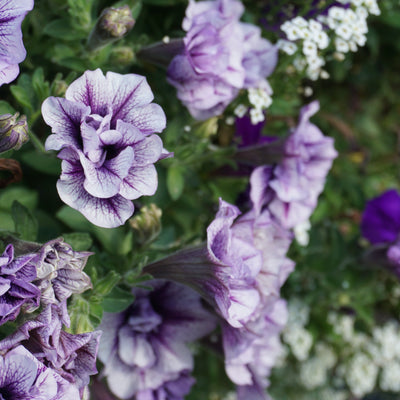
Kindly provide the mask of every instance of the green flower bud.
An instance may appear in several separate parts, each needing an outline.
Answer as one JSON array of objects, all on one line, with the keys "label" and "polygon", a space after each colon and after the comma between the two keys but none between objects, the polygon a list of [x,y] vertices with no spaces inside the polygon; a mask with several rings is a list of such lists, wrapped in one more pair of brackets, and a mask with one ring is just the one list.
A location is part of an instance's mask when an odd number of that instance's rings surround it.
[{"label": "green flower bud", "polygon": [[150,204],[149,206],[145,206],[139,211],[141,212],[129,220],[130,227],[137,233],[136,240],[142,245],[150,242],[154,240],[159,234],[161,230],[161,222],[162,210],[154,204]]},{"label": "green flower bud", "polygon": [[28,128],[27,121],[25,116],[21,116],[18,121],[19,113],[14,114],[16,115],[6,114],[0,116],[0,153],[13,149],[18,150],[23,144],[29,140],[28,132]]},{"label": "green flower bud", "polygon": [[92,50],[94,50],[119,39],[126,35],[133,27],[135,23],[129,6],[125,5],[125,6],[116,8],[112,7],[103,10],[97,22],[88,39],[88,47]]}]

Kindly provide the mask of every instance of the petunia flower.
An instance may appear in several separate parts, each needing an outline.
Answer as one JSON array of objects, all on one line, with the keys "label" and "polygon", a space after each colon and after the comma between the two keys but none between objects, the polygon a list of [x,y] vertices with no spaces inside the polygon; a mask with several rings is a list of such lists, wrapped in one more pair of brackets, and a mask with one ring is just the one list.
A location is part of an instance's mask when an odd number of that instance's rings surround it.
[{"label": "petunia flower", "polygon": [[122,312],[113,314],[105,313],[100,328],[103,332],[99,350],[99,358],[104,364],[103,374],[106,378],[111,392],[122,399],[131,399],[134,395],[137,400],[157,400],[161,398],[171,400],[183,400],[183,396],[187,394],[194,381],[190,376],[193,366],[193,357],[187,344],[204,336],[214,329],[215,320],[202,306],[199,296],[192,290],[184,286],[171,282],[158,280],[145,282],[154,290],[134,289],[135,301],[129,308]]},{"label": "petunia flower", "polygon": [[0,395],[2,399],[19,400],[29,400],[33,399],[38,400],[77,400],[81,398],[77,388],[72,384],[63,378],[54,370],[46,366],[35,357],[23,346],[18,346],[4,354],[0,354]]},{"label": "petunia flower", "polygon": [[0,85],[13,81],[19,74],[19,64],[25,59],[26,53],[22,39],[21,24],[28,11],[32,10],[34,4],[34,0],[3,0],[0,5]]},{"label": "petunia flower", "polygon": [[155,193],[158,183],[154,163],[166,155],[160,137],[152,133],[163,131],[166,124],[165,114],[159,105],[152,103],[153,95],[149,86],[143,76],[132,74],[125,75],[109,72],[104,76],[100,69],[93,71],[87,71],[68,87],[65,98],[50,97],[42,104],[42,112],[45,122],[51,126],[53,134],[49,136],[46,142],[46,149],[60,151],[58,157],[62,159],[62,173],[57,185],[58,194],[65,203],[81,212],[90,222],[102,227],[112,228],[123,224],[133,214],[134,208],[132,201],[144,195],[151,195]]},{"label": "petunia flower", "polygon": [[40,296],[40,290],[32,283],[36,278],[36,270],[34,265],[30,262],[35,254],[29,254],[14,258],[14,249],[12,244],[8,244],[4,252],[0,257],[0,325],[10,320],[14,320],[18,315],[23,307],[32,311],[39,306]]},{"label": "petunia flower", "polygon": [[183,50],[173,58],[168,68],[168,82],[177,89],[177,95],[195,119],[202,120],[221,114],[227,106],[238,94],[240,90],[244,88],[268,86],[265,80],[274,70],[277,60],[277,48],[261,36],[260,29],[250,24],[246,24],[239,21],[244,9],[242,2],[235,0],[196,1],[190,0],[182,26],[186,33]]}]

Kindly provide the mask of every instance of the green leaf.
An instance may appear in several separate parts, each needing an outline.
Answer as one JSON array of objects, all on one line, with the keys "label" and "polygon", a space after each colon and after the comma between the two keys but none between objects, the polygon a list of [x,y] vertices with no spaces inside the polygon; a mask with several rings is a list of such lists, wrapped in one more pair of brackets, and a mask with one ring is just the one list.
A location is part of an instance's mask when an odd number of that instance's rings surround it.
[{"label": "green leaf", "polygon": [[15,226],[15,231],[20,235],[21,239],[29,241],[35,241],[37,237],[38,229],[38,222],[29,209],[24,206],[16,200],[15,200],[12,205],[11,211]]},{"label": "green leaf", "polygon": [[48,97],[49,97],[50,93],[50,89],[49,82],[45,81],[44,75],[43,68],[39,67],[41,68],[36,69],[32,76],[32,86],[40,101],[41,102]]},{"label": "green leaf", "polygon": [[110,312],[115,313],[124,311],[128,307],[132,304],[135,298],[133,294],[129,291],[124,290],[118,287],[115,287],[103,300],[102,304],[104,312]]},{"label": "green leaf", "polygon": [[44,154],[40,153],[35,150],[31,150],[33,151],[24,152],[21,156],[22,161],[30,167],[35,170],[46,174],[55,176],[59,176],[61,171],[61,160],[58,159],[49,155]]},{"label": "green leaf", "polygon": [[0,209],[7,211],[11,211],[12,203],[16,200],[26,207],[31,210],[37,207],[38,199],[38,195],[36,191],[27,189],[22,187],[12,187],[3,191],[0,195]]},{"label": "green leaf", "polygon": [[80,232],[73,232],[75,233],[70,233],[62,235],[65,241],[66,242],[71,245],[72,248],[76,251],[84,251],[88,250],[91,246],[93,242],[93,241],[91,237],[88,233]]},{"label": "green leaf", "polygon": [[119,282],[121,278],[120,274],[114,271],[109,271],[107,275],[103,278],[97,281],[93,290],[94,294],[97,296],[103,297],[109,294],[113,289]]},{"label": "green leaf", "polygon": [[0,115],[7,114],[15,114],[16,110],[7,102],[3,100],[0,100]]},{"label": "green leaf", "polygon": [[57,19],[52,21],[45,26],[43,30],[43,33],[54,38],[65,40],[65,41],[81,39],[85,37],[85,31],[80,31],[73,27],[72,26],[69,19],[60,18],[62,19]]},{"label": "green leaf", "polygon": [[184,176],[184,167],[177,165],[173,165],[167,169],[167,185],[168,191],[170,195],[173,200],[177,200],[181,195],[183,191],[185,183]]},{"label": "green leaf", "polygon": [[31,102],[31,99],[29,94],[25,89],[20,86],[12,85],[10,88],[11,92],[18,103],[22,106],[28,108],[31,112],[33,109]]}]

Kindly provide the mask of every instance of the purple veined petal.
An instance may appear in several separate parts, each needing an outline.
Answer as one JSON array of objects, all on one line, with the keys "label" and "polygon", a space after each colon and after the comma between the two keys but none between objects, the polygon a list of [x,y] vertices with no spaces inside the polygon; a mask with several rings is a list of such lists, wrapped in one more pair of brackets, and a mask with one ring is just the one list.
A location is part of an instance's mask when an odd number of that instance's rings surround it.
[{"label": "purple veined petal", "polygon": [[111,106],[113,99],[108,81],[99,68],[94,71],[87,71],[80,77],[70,84],[64,97],[72,102],[83,104],[90,107],[91,114],[96,114],[104,116],[108,113],[109,106]]},{"label": "purple veined petal", "polygon": [[148,196],[152,195],[156,192],[158,184],[157,172],[154,165],[150,164],[145,166],[132,167],[129,171],[128,175],[122,182],[120,188],[119,194],[125,198],[131,200],[133,200],[143,195],[147,195]]},{"label": "purple veined petal", "polygon": [[140,381],[140,374],[136,373],[132,373],[132,369],[128,366],[121,362],[116,358],[112,358],[106,365],[106,371],[108,371],[107,378],[108,385],[111,391],[120,398],[124,400],[130,399],[139,389]]},{"label": "purple veined petal", "polygon": [[14,256],[14,249],[12,244],[8,244],[5,249],[2,255],[0,255],[0,271],[4,271],[3,270],[4,267],[8,267],[8,264],[13,260]]},{"label": "purple veined petal", "polygon": [[70,161],[64,160],[62,164],[62,173],[60,178],[57,183],[57,189],[61,199],[68,205],[82,213],[90,222],[102,227],[111,228],[123,225],[129,217],[133,214],[134,206],[132,202],[119,195],[106,199],[102,199],[91,196],[83,187],[84,181],[84,175],[80,164],[73,160],[74,154],[71,154],[72,149],[65,149],[62,157],[67,157],[65,150],[68,150],[70,157]]},{"label": "purple veined petal", "polygon": [[72,102],[62,98],[49,97],[42,103],[42,114],[46,123],[52,127],[53,134],[48,137],[45,144],[46,150],[59,150],[64,147],[71,146],[78,148],[82,148],[80,134],[80,128],[81,122],[90,112],[90,108],[81,104]]},{"label": "purple veined petal", "polygon": [[119,342],[118,349],[118,354],[121,360],[127,365],[134,367],[135,365],[140,368],[151,368],[155,364],[157,357],[151,344],[146,338],[145,335],[134,334],[129,326],[123,326],[118,333]]},{"label": "purple veined petal", "polygon": [[117,348],[118,344],[118,332],[120,328],[124,322],[124,318],[123,314],[119,313],[108,313],[104,312],[102,322],[108,328],[103,330],[103,332],[99,349],[98,356],[103,362],[107,366],[110,359],[115,352]]},{"label": "purple veined petal", "polygon": [[115,130],[107,130],[100,133],[99,137],[101,141],[102,144],[106,146],[111,145],[117,144],[123,140],[123,134],[117,129]]},{"label": "purple veined petal", "polygon": [[134,146],[135,153],[134,162],[135,160],[135,165],[142,166],[149,164],[153,164],[158,161],[163,150],[163,145],[162,141],[160,137],[156,135],[151,135],[146,137]]},{"label": "purple veined petal", "polygon": [[4,295],[10,288],[11,286],[11,281],[2,277],[0,277],[0,296]]},{"label": "purple veined petal", "polygon": [[12,64],[14,65],[10,65],[0,66],[0,85],[9,83],[15,80],[16,78],[19,74],[19,65],[17,64]]},{"label": "purple veined petal", "polygon": [[265,203],[270,180],[272,178],[273,166],[261,166],[254,169],[250,177],[250,182],[251,186],[250,191],[250,198],[253,204],[256,214],[260,214],[263,206]]},{"label": "purple veined petal", "polygon": [[164,111],[158,104],[152,103],[150,104],[139,107],[132,108],[124,117],[124,121],[132,124],[142,132],[146,134],[151,133],[160,133],[165,129],[166,125],[166,117]]},{"label": "purple veined petal", "polygon": [[133,109],[142,107],[151,103],[154,97],[150,87],[147,82],[146,78],[140,75],[132,74],[123,75],[112,72],[107,72],[106,77],[110,88],[112,100],[111,104],[113,111],[113,120],[114,125],[119,120],[127,121],[126,117]]},{"label": "purple veined petal", "polygon": [[127,147],[118,154],[115,158],[105,161],[102,166],[97,168],[96,165],[89,160],[79,151],[80,160],[84,173],[84,188],[92,196],[100,198],[111,198],[119,193],[122,180],[126,178],[130,169],[134,155],[134,151],[131,147]]},{"label": "purple veined petal", "polygon": [[125,122],[121,120],[117,120],[116,130],[121,133],[122,137],[121,136],[121,141],[117,143],[118,146],[123,148],[127,146],[132,146],[144,139],[147,135],[139,130],[138,128],[131,124]]}]

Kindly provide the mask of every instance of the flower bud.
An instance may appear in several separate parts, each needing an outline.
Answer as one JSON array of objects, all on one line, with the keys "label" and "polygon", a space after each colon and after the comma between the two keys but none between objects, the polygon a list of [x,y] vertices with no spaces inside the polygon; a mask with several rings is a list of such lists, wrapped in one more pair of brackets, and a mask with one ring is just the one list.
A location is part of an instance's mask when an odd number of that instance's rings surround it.
[{"label": "flower bud", "polygon": [[127,34],[133,27],[135,23],[129,6],[125,5],[125,6],[116,8],[112,7],[104,9],[101,14],[93,30],[92,31],[88,40],[88,47],[92,50],[96,49],[121,38]]},{"label": "flower bud", "polygon": [[0,153],[13,149],[18,150],[23,144],[29,140],[28,132],[28,128],[27,121],[25,116],[22,116],[18,121],[19,113],[13,115],[9,114],[5,114],[0,116]]},{"label": "flower bud", "polygon": [[136,238],[139,243],[143,245],[152,241],[158,236],[161,230],[161,219],[162,213],[161,209],[154,204],[150,204],[149,206],[145,206],[141,209],[139,214],[129,220],[130,225],[134,231],[135,230],[137,234]]}]

